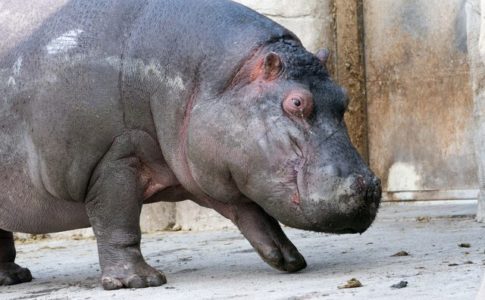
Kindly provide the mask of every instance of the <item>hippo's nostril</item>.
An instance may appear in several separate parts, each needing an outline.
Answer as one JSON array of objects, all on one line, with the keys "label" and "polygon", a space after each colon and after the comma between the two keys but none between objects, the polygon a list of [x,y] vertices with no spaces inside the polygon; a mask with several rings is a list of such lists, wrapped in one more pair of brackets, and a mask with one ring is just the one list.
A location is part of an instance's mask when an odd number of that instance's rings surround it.
[{"label": "hippo's nostril", "polygon": [[365,178],[361,175],[357,175],[354,180],[353,187],[354,190],[359,194],[365,193],[368,189]]},{"label": "hippo's nostril", "polygon": [[381,182],[379,178],[375,177],[373,177],[372,182],[372,184],[377,188],[375,189],[379,189],[381,185]]},{"label": "hippo's nostril", "polygon": [[363,189],[365,188],[366,184],[366,182],[363,176],[359,175],[357,178],[357,182],[360,188]]},{"label": "hippo's nostril", "polygon": [[381,182],[379,178],[375,177],[373,177],[370,184],[367,192],[367,196],[368,200],[372,201],[377,207],[379,206],[381,198]]}]

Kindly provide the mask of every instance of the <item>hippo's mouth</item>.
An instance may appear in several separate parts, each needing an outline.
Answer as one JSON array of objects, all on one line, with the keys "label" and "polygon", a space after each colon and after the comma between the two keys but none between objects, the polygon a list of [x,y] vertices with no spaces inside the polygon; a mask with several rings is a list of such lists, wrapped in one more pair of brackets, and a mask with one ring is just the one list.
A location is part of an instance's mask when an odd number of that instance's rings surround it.
[{"label": "hippo's mouth", "polygon": [[[275,215],[268,213],[286,225],[292,227],[307,230],[337,234],[353,234],[362,233],[366,231],[372,223],[375,218],[378,207],[378,190],[373,190],[361,191],[360,189],[342,194],[337,193],[341,190],[347,190],[343,185],[346,179],[340,177],[326,182],[334,187],[331,190],[338,194],[327,194],[328,198],[319,198],[317,201],[309,197],[309,182],[306,180],[308,164],[306,157],[298,155],[291,160],[286,165],[285,172],[287,175],[284,181],[285,190],[290,192],[289,198],[291,214],[287,214],[279,215],[278,211],[281,211],[281,207],[274,211]],[[352,208],[342,209],[349,201]],[[348,199],[356,199],[350,201]],[[281,196],[281,189],[279,193]]]},{"label": "hippo's mouth", "polygon": [[[297,157],[289,162],[289,167],[286,172],[289,174],[289,178],[285,183],[286,187],[293,191],[291,194],[291,199],[292,206],[305,221],[307,224],[311,224],[311,226],[317,225],[317,222],[313,221],[306,215],[304,210],[302,206],[306,204],[303,202],[307,199],[307,195],[308,185],[305,179],[305,172],[307,164],[307,161],[300,150],[299,154],[297,151]],[[298,226],[287,224],[293,227],[298,227]]]},{"label": "hippo's mouth", "polygon": [[303,152],[302,148],[298,143],[295,138],[290,135],[290,143],[292,148],[296,155],[296,158],[292,160],[290,164],[291,180],[291,185],[294,185],[295,191],[290,200],[296,205],[300,205],[301,201],[302,192],[306,192],[306,185],[304,181],[304,169],[306,165],[306,159]]},{"label": "hippo's mouth", "polygon": [[296,192],[295,192],[298,198],[298,203],[294,203],[299,205],[301,203],[301,199],[302,193],[305,198],[307,187],[304,178],[304,169],[306,165],[306,161],[304,157],[300,157],[297,162],[294,169],[295,175],[294,183],[296,187]]}]

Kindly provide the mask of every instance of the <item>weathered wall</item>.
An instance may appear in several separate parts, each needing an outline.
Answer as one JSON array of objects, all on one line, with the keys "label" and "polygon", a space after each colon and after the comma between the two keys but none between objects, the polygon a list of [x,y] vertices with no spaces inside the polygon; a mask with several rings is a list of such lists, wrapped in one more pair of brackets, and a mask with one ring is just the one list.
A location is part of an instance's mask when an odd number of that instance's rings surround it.
[{"label": "weathered wall", "polygon": [[366,73],[368,108],[370,165],[383,180],[384,197],[389,200],[404,200],[459,199],[476,197],[477,173],[473,144],[473,100],[470,85],[469,67],[467,61],[465,0],[369,0],[364,2]]},{"label": "weathered wall", "polygon": [[[475,151],[479,174],[479,184],[480,188],[479,201],[479,206],[477,216],[477,221],[485,222],[485,0],[471,0],[467,2],[467,20],[468,48],[470,59],[472,79],[473,79],[474,110],[475,138]],[[485,288],[483,292],[485,296]]]},{"label": "weathered wall", "polygon": [[345,121],[348,128],[351,140],[363,158],[368,162],[369,156],[368,150],[367,105],[367,100],[365,86],[364,36],[363,15],[363,0],[334,0],[334,12],[335,46],[336,50],[334,55],[336,69],[334,77],[337,82],[348,90],[349,104],[345,117]]},{"label": "weathered wall", "polygon": [[332,25],[333,21],[332,8],[332,0],[306,0],[302,1],[284,0],[235,0],[235,1],[247,6],[265,15],[294,32],[301,40],[307,49],[313,52],[323,47],[328,47],[332,48],[334,44],[334,34]]}]

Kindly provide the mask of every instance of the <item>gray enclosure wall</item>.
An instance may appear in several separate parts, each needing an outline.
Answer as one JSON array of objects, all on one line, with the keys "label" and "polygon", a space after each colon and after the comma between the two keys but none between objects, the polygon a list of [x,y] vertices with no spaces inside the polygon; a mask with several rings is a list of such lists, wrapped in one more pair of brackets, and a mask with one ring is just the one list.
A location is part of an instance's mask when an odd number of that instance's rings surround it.
[{"label": "gray enclosure wall", "polygon": [[[479,200],[479,206],[477,216],[477,221],[485,222],[485,0],[473,0],[467,2],[467,21],[468,47],[471,65],[471,70],[473,83],[474,107],[474,111],[475,141],[475,150],[479,176],[478,175],[480,189]],[[485,297],[485,289],[483,293]]]}]

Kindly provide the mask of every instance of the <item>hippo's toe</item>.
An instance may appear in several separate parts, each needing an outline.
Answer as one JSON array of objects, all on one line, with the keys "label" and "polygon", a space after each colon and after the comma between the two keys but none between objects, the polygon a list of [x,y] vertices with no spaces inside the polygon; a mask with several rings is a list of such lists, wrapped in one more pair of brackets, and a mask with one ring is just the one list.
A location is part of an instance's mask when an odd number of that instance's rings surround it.
[{"label": "hippo's toe", "polygon": [[161,286],[167,282],[165,275],[161,272],[153,268],[146,263],[142,263],[133,268],[110,268],[109,272],[105,272],[102,277],[101,280],[102,285],[105,290],[112,290],[124,288],[141,288]]},{"label": "hippo's toe", "polygon": [[284,254],[285,259],[284,264],[285,271],[290,272],[295,272],[299,271],[303,269],[307,266],[306,262],[303,256],[299,253],[297,249],[292,249],[288,251],[287,250]]},{"label": "hippo's toe", "polygon": [[27,282],[31,282],[32,278],[31,272],[27,268],[23,268],[18,265],[14,263],[10,262],[11,263],[0,263],[0,285],[10,285],[22,283]]},{"label": "hippo's toe", "polygon": [[303,269],[307,266],[306,262],[303,256],[299,253],[297,249],[293,247],[289,247],[289,249],[285,247],[277,247],[275,244],[274,247],[269,248],[265,247],[259,247],[258,252],[264,261],[274,268],[281,271],[290,272],[295,272],[299,271]]},{"label": "hippo's toe", "polygon": [[101,280],[102,285],[105,290],[114,290],[123,288],[123,283],[118,279],[113,277],[107,276],[103,276]]}]

